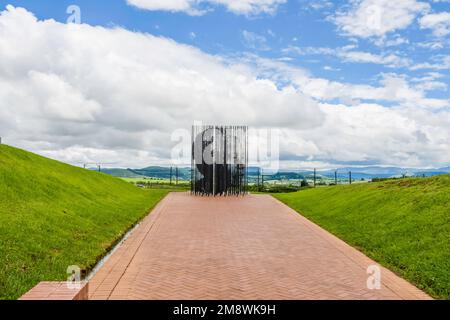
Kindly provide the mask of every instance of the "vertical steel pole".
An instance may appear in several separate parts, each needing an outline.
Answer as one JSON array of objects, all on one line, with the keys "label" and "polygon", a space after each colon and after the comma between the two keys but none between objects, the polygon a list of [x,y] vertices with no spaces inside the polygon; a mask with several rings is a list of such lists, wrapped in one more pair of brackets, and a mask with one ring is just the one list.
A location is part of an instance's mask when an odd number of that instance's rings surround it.
[{"label": "vertical steel pole", "polygon": [[194,188],[195,190],[194,183],[194,163],[195,151],[194,132],[194,126],[192,126],[191,135],[191,146],[192,150],[191,151],[191,196],[194,192]]},{"label": "vertical steel pole", "polygon": [[262,168],[261,169],[261,191],[265,190],[264,189],[264,174]]}]

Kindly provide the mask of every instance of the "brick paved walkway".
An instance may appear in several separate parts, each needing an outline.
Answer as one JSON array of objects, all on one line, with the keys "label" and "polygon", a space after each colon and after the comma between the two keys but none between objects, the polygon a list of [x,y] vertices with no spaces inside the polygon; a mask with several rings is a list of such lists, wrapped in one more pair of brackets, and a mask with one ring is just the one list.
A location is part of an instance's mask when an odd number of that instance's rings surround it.
[{"label": "brick paved walkway", "polygon": [[114,254],[110,258],[90,282],[90,299],[338,299],[428,299],[427,295],[382,267],[382,285],[380,290],[368,290],[366,284],[367,278],[366,269],[373,261],[268,195],[253,195],[245,197],[215,198],[194,197],[184,193],[171,193],[163,200]]}]

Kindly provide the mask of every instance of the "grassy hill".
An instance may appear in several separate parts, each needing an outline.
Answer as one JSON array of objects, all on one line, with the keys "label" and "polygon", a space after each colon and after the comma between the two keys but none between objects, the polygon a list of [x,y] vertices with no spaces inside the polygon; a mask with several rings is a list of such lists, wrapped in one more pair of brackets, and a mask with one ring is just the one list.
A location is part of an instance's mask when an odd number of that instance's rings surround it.
[{"label": "grassy hill", "polygon": [[[158,178],[163,179],[170,179],[171,172],[170,167],[151,166],[146,168],[138,169],[127,169],[136,174],[143,176]],[[191,173],[190,168],[180,167],[178,170],[178,176],[180,180],[191,180]],[[176,175],[176,170],[174,166],[172,169],[172,179],[175,179]]]},{"label": "grassy hill", "polygon": [[[101,169],[102,174],[103,173],[117,177],[124,178],[141,178],[144,176],[134,173],[129,169],[111,168],[112,169],[106,168]],[[96,171],[99,169],[93,168],[90,169]]]},{"label": "grassy hill", "polygon": [[27,152],[4,145],[0,145],[0,299],[16,299],[39,282],[46,280],[65,280],[67,267],[71,265],[77,265],[88,271],[126,231],[143,217],[168,192],[163,190],[141,190],[126,182],[110,176],[74,167]]},{"label": "grassy hill", "polygon": [[437,298],[450,299],[450,174],[428,178],[404,179],[375,183],[327,187],[306,190],[288,194],[278,194],[274,196],[356,248]]}]

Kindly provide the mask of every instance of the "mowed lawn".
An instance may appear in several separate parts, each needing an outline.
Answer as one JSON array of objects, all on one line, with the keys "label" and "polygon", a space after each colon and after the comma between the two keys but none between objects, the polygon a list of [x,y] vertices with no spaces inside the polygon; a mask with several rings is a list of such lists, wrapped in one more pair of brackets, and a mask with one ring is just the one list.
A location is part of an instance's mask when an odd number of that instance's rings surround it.
[{"label": "mowed lawn", "polygon": [[347,186],[335,186],[312,189],[286,194],[275,194],[276,197],[303,215],[398,274],[436,298],[450,299],[450,175],[427,178],[405,179]]},{"label": "mowed lawn", "polygon": [[152,207],[167,194],[167,190],[141,190],[122,180],[99,173],[71,166],[4,145],[0,145],[0,299],[16,299],[39,282],[47,280],[66,280],[68,266],[77,265],[85,270],[91,269],[96,263],[121,236],[149,212]]}]

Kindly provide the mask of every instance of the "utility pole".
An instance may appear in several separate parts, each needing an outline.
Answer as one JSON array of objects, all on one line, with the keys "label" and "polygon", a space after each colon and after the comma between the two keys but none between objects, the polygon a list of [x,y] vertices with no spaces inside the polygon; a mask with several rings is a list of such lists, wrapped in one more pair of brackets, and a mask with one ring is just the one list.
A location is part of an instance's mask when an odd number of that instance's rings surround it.
[{"label": "utility pole", "polygon": [[262,190],[260,188],[260,183],[261,169],[262,168],[258,167],[257,180],[257,189],[258,191]]},{"label": "utility pole", "polygon": [[300,179],[301,168],[300,170],[299,168],[298,177],[297,175],[299,182],[299,188],[303,187],[302,186],[302,179]]},{"label": "utility pole", "polygon": [[257,174],[256,183],[257,191],[259,191],[259,168]]},{"label": "utility pole", "polygon": [[99,163],[98,168],[98,172],[101,172],[101,165]]},{"label": "utility pole", "polygon": [[314,174],[313,178],[314,182],[314,187],[316,187],[316,170],[314,167]]},{"label": "utility pole", "polygon": [[264,189],[264,175],[262,171],[261,174],[261,187],[262,189],[260,191]]},{"label": "utility pole", "polygon": [[170,168],[170,185],[172,185],[172,165]]},{"label": "utility pole", "polygon": [[335,185],[337,185],[337,169],[335,172]]},{"label": "utility pole", "polygon": [[178,167],[176,167],[176,185],[178,185]]},{"label": "utility pole", "polygon": [[349,173],[349,184],[352,184],[352,174],[350,170]]}]

